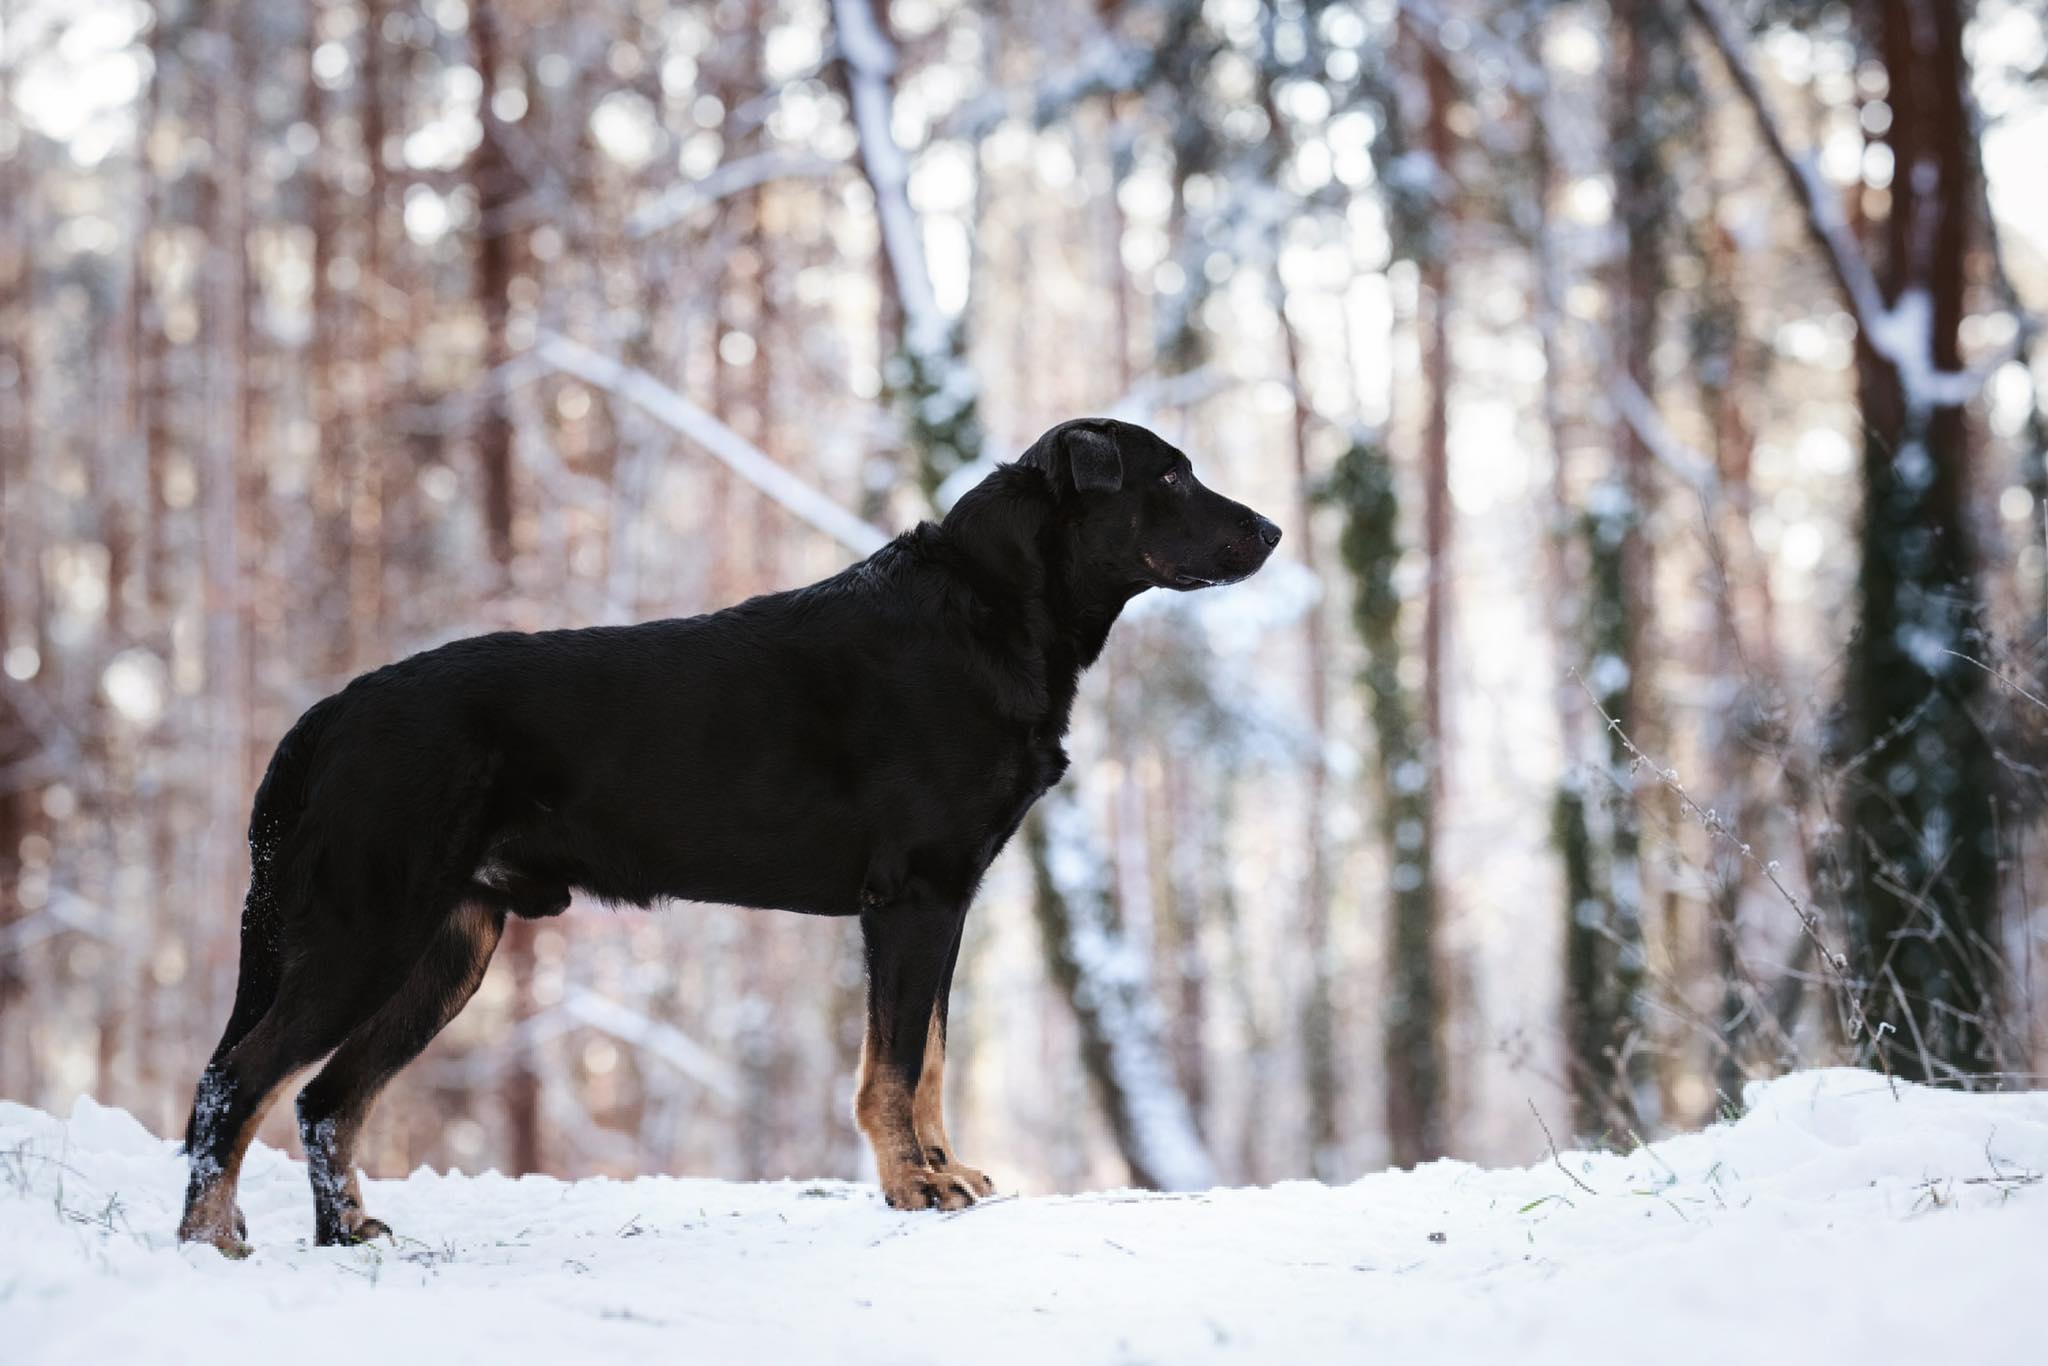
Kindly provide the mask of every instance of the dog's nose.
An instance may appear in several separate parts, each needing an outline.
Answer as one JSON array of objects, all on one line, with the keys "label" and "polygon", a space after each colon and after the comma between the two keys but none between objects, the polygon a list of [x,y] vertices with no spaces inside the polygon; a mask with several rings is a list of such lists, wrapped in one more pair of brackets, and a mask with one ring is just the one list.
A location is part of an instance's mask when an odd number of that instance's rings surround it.
[{"label": "dog's nose", "polygon": [[1266,547],[1270,549],[1278,544],[1282,537],[1282,530],[1278,525],[1261,516],[1255,519],[1258,535]]}]

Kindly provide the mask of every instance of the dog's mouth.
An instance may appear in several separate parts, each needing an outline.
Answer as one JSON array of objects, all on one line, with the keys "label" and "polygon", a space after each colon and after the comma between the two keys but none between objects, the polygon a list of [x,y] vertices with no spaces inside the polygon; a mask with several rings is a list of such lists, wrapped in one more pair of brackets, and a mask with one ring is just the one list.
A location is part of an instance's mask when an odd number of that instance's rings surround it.
[{"label": "dog's mouth", "polygon": [[1222,580],[1185,571],[1170,565],[1148,551],[1142,557],[1153,587],[1184,591],[1218,585]]},{"label": "dog's mouth", "polygon": [[1144,557],[1144,562],[1152,577],[1152,586],[1178,591],[1193,591],[1205,588],[1234,584],[1248,577],[1257,568],[1256,564],[1244,569],[1235,571],[1220,567],[1207,574],[1199,573],[1168,564],[1148,552]]}]

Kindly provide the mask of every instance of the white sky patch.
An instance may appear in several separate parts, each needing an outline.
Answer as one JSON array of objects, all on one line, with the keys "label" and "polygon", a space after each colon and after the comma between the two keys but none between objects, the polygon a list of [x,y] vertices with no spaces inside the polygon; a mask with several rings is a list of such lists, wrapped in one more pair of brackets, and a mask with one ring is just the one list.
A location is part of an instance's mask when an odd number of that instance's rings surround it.
[{"label": "white sky patch", "polygon": [[2048,154],[2048,107],[2038,103],[1988,128],[1983,143],[1983,159],[1991,200],[2002,229],[2026,239],[2037,252],[2048,254],[2048,175],[2043,174]]}]

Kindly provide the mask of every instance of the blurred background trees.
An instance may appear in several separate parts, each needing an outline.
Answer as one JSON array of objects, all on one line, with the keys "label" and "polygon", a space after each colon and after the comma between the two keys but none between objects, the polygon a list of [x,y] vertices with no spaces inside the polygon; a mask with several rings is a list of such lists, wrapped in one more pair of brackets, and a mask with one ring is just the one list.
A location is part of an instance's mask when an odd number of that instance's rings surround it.
[{"label": "blurred background trees", "polygon": [[[1100,411],[1151,424],[1189,450],[1205,478],[1286,524],[1281,560],[1229,592],[1139,601],[1086,686],[1069,778],[996,867],[968,929],[953,1009],[957,1134],[1011,1188],[1347,1176],[1389,1159],[1527,1156],[1543,1142],[1526,1105],[1610,1142],[1712,1117],[1750,1076],[1838,1060],[1959,1085],[2028,1084],[2043,1050],[2044,532],[2041,308],[2048,305],[2048,17],[2025,1],[1151,0],[974,6],[942,0],[318,0],[270,5],[0,1],[0,1095],[58,1108],[87,1091],[170,1133],[229,1000],[249,792],[297,712],[368,666],[464,634],[688,614],[832,572],[1067,416]],[[578,910],[510,936],[476,1002],[379,1110],[371,1166],[856,1175],[847,1109],[861,993],[850,925],[713,908]]]}]

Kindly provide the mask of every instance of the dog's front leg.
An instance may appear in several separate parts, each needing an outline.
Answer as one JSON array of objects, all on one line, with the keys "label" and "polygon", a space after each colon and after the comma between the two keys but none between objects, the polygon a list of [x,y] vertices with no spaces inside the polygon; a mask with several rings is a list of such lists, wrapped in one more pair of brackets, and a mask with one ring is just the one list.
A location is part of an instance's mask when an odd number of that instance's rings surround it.
[{"label": "dog's front leg", "polygon": [[944,1071],[946,1052],[945,1002],[943,996],[936,1004],[930,1021],[923,1065],[912,1103],[913,1122],[927,1166],[963,1182],[976,1197],[986,1197],[995,1193],[994,1183],[986,1174],[960,1161],[947,1134],[943,1113]]},{"label": "dog's front leg", "polygon": [[986,1174],[960,1161],[946,1131],[943,1107],[949,997],[961,942],[962,925],[957,923],[929,1023],[925,1053],[912,1104],[913,1123],[928,1166],[963,1181],[977,1198],[994,1194],[994,1184]]},{"label": "dog's front leg", "polygon": [[917,1130],[914,1100],[923,1069],[935,1003],[945,980],[964,907],[907,898],[864,911],[862,924],[868,983],[868,1015],[861,1070],[855,1098],[855,1119],[873,1149],[881,1185],[889,1204],[901,1209],[958,1209],[974,1203],[976,1192],[964,1179],[931,1166]]}]

